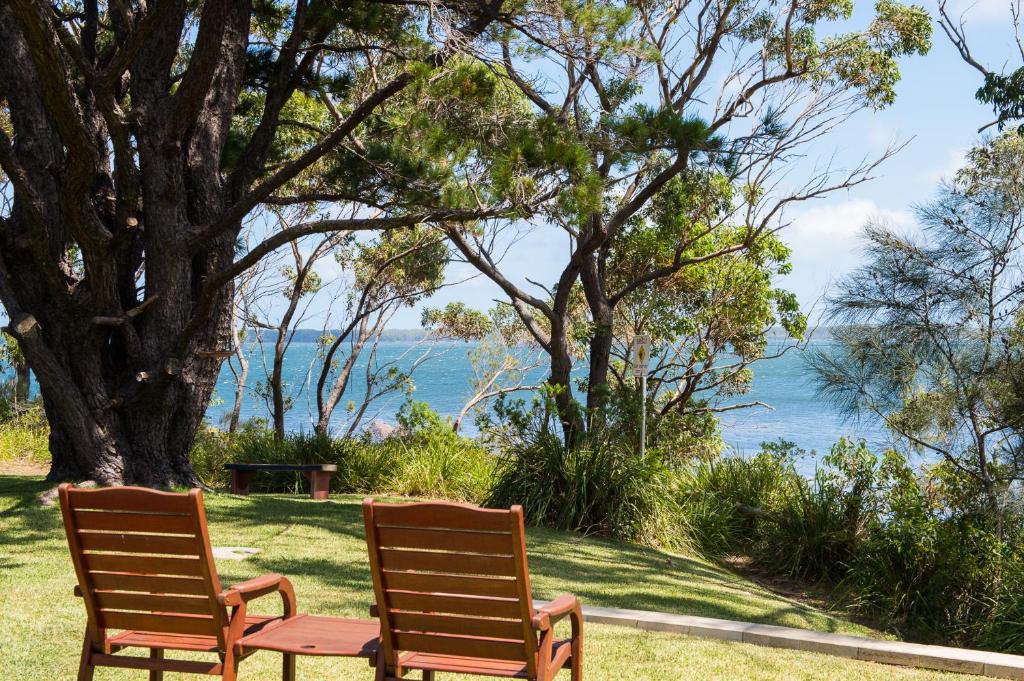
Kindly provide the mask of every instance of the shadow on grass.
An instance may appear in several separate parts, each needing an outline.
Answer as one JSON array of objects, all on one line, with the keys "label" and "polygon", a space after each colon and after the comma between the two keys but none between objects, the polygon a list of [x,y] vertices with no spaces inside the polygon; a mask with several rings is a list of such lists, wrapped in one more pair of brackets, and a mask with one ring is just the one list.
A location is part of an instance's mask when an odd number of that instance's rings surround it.
[{"label": "shadow on grass", "polygon": [[8,475],[0,475],[0,520],[5,526],[4,531],[0,532],[0,550],[8,550],[15,546],[28,546],[51,540],[57,537],[62,527],[59,511],[52,507],[41,507],[37,501],[37,495],[53,486],[40,478]]}]

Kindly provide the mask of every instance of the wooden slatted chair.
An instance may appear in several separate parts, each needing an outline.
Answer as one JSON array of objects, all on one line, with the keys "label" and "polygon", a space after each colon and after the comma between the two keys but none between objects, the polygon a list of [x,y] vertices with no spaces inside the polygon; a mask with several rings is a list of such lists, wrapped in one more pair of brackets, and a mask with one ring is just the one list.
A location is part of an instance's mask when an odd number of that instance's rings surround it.
[{"label": "wooden slatted chair", "polygon": [[[570,667],[572,681],[582,681],[582,615],[578,599],[567,594],[536,610],[533,606],[527,565],[523,511],[518,505],[509,510],[487,510],[465,505],[443,503],[378,504],[367,498],[363,505],[371,569],[381,630],[381,642],[377,663],[377,681],[401,680],[409,670],[422,670],[424,681],[432,681],[435,671],[549,681],[563,668]],[[572,638],[556,641],[553,624],[567,616],[571,618]]]},{"label": "wooden slatted chair", "polygon": [[[148,669],[150,681],[162,681],[164,670],[220,676],[226,680],[236,680],[239,661],[255,650],[238,653],[238,642],[247,635],[279,625],[295,616],[295,594],[288,579],[272,573],[222,590],[213,561],[201,491],[170,493],[130,487],[80,490],[64,483],[58,488],[67,538],[79,584],[75,591],[84,601],[88,619],[78,677],[79,681],[92,681],[96,666]],[[247,603],[258,597],[276,592],[282,597],[284,613],[281,617],[247,616]],[[220,658],[216,662],[164,659],[165,650],[216,653]],[[284,654],[283,680],[295,681],[295,655]],[[115,654],[126,648],[149,648],[149,658]]]}]

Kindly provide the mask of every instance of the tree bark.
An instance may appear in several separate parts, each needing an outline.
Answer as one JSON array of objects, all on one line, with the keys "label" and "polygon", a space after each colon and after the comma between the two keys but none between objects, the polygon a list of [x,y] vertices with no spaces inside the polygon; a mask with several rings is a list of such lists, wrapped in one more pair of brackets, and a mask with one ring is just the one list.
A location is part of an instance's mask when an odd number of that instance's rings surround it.
[{"label": "tree bark", "polygon": [[249,363],[248,358],[240,357],[240,367],[236,387],[232,410],[228,426],[228,432],[233,433],[237,432],[240,422],[240,415],[243,404],[249,369]]},{"label": "tree bark", "polygon": [[19,361],[14,365],[15,373],[15,402],[19,405],[24,405],[30,400],[30,393],[31,371],[26,361]]},{"label": "tree bark", "polygon": [[551,369],[547,384],[554,389],[554,402],[563,433],[563,439],[568,450],[578,446],[585,433],[585,425],[579,407],[573,395],[571,380],[573,364],[564,320],[553,319],[549,352]]},{"label": "tree bark", "polygon": [[339,334],[333,343],[322,365],[317,388],[318,420],[314,430],[318,435],[325,436],[330,435],[330,426],[334,411],[347,389],[356,362],[370,337],[379,332],[380,320],[371,327],[369,323],[369,316],[363,316],[359,323],[356,338],[329,391],[325,397],[324,390],[332,369],[332,362],[337,350],[350,333]]},{"label": "tree bark", "polygon": [[608,378],[612,346],[614,338],[614,307],[606,296],[603,277],[596,258],[591,257],[581,273],[581,281],[592,319],[592,335],[589,346],[589,365],[587,391],[587,411],[588,427],[592,429],[602,426],[605,421],[605,407],[608,396]]},{"label": "tree bark", "polygon": [[[225,347],[231,284],[205,293],[201,282],[230,265],[234,255],[234,234],[226,233],[194,250],[189,242],[197,227],[217,217],[230,199],[222,190],[219,155],[241,83],[250,14],[246,3],[208,8],[216,42],[205,33],[197,43],[215,63],[187,72],[184,81],[206,76],[217,94],[203,100],[202,120],[183,134],[175,115],[182,104],[165,89],[160,97],[146,89],[160,83],[160,77],[143,78],[147,60],[177,46],[177,36],[155,36],[150,50],[139,55],[131,96],[140,105],[134,152],[121,146],[128,132],[106,114],[104,98],[69,76],[44,7],[19,1],[0,6],[0,41],[6,46],[0,61],[0,79],[16,136],[0,138],[0,160],[15,189],[12,214],[0,224],[0,300],[11,319],[11,328],[35,374],[50,427],[51,481],[93,479],[103,483],[166,487],[198,484],[187,455],[217,379],[221,359],[199,353]],[[107,145],[113,144],[113,157],[136,153],[140,163],[111,166]],[[145,276],[137,277],[145,256]]]}]

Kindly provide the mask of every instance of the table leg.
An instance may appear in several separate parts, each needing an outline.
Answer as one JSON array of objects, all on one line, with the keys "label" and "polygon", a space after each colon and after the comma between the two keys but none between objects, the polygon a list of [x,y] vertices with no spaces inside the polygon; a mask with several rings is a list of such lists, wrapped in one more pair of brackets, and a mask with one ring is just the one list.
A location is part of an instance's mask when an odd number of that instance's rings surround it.
[{"label": "table leg", "polygon": [[283,681],[296,681],[296,656],[293,654],[285,653],[283,656],[283,660],[282,677]]},{"label": "table leg", "polygon": [[248,495],[250,492],[251,482],[255,474],[255,471],[232,470],[232,493],[240,495]]},{"label": "table leg", "polygon": [[[150,650],[150,659],[157,661],[164,659],[164,650],[155,648]],[[164,677],[162,670],[150,670],[149,675],[149,681],[163,681]]]},{"label": "table leg", "polygon": [[306,473],[310,483],[310,498],[316,500],[325,500],[329,498],[330,472],[326,471],[311,471]]}]

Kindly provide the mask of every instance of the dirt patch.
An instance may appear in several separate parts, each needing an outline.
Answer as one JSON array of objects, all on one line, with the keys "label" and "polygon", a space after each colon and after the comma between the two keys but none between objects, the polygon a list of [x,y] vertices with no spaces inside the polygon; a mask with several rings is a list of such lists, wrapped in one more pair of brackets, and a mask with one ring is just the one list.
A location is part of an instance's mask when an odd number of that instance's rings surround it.
[{"label": "dirt patch", "polygon": [[832,590],[827,584],[805,582],[773,574],[757,566],[746,556],[731,556],[724,559],[725,563],[735,572],[765,589],[789,599],[844,618],[850,621],[885,633],[887,629],[883,623],[861,615],[836,610]]},{"label": "dirt patch", "polygon": [[0,461],[0,475],[37,476],[45,476],[48,472],[48,466],[28,460],[23,460],[17,459],[15,460]]}]

